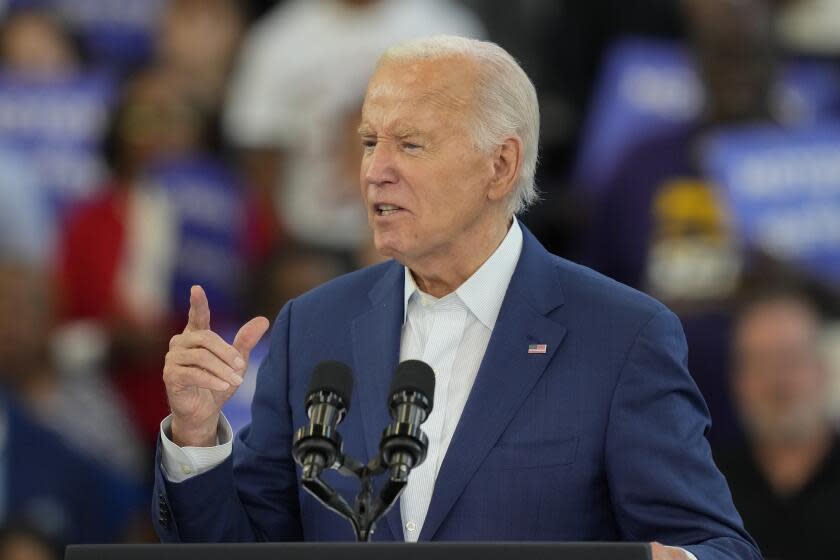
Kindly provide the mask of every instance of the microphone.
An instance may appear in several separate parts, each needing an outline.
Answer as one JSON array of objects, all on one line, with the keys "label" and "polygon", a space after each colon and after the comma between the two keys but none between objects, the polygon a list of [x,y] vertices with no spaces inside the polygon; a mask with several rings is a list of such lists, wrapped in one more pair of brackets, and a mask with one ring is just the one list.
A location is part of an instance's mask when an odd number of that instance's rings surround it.
[{"label": "microphone", "polygon": [[390,469],[390,480],[397,482],[406,482],[411,469],[421,464],[425,459],[428,447],[428,438],[419,426],[427,419],[433,408],[435,381],[434,370],[427,364],[418,360],[409,360],[398,364],[391,384],[389,404],[393,421],[385,430],[380,445],[380,451],[383,464]]},{"label": "microphone", "polygon": [[300,428],[294,433],[292,452],[293,458],[302,468],[303,479],[318,477],[324,469],[340,466],[343,457],[341,436],[336,430],[338,424],[342,421],[349,409],[353,385],[352,371],[346,364],[336,361],[323,361],[316,366],[312,375],[305,403],[307,414],[310,420],[309,425]]}]

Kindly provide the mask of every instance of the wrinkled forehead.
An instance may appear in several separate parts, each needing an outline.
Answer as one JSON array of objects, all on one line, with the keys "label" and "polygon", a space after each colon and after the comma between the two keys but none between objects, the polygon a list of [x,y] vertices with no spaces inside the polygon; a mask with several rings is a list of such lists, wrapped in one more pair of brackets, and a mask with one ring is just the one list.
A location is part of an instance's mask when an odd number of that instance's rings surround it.
[{"label": "wrinkled forehead", "polygon": [[475,64],[466,59],[452,57],[443,59],[423,60],[386,60],[381,62],[368,85],[362,113],[362,121],[385,126],[394,119],[403,120],[409,117],[418,119],[433,118],[450,118],[454,115],[468,114],[474,102]]}]

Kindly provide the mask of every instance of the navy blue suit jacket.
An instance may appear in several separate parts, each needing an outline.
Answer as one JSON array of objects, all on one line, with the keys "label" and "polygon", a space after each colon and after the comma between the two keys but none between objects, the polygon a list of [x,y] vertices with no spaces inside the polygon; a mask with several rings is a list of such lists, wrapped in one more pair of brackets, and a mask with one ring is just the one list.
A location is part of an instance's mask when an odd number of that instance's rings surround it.
[{"label": "navy blue suit jacket", "polygon": [[[700,560],[761,557],[733,505],[726,482],[714,464],[705,435],[710,423],[707,408],[686,367],[686,344],[678,319],[659,302],[583,267],[549,254],[524,227],[523,249],[478,374],[439,474],[419,540],[604,540],[657,541],[690,549]],[[232,457],[211,471],[178,484],[166,482],[158,466],[152,516],[163,541],[353,540],[349,524],[298,488],[298,471],[290,454],[293,429],[308,423],[303,401],[314,365],[325,359],[343,360],[355,371],[354,403],[340,427],[347,452],[366,462],[377,453],[382,430],[389,423],[386,395],[399,355],[404,293],[404,268],[392,261],[342,276],[285,305],[274,324],[268,357],[259,370],[250,426],[236,436]],[[378,525],[373,540],[403,540],[398,505]],[[330,472],[325,478],[350,500],[356,493],[355,480]],[[528,344],[547,344],[546,354],[527,354]]]}]

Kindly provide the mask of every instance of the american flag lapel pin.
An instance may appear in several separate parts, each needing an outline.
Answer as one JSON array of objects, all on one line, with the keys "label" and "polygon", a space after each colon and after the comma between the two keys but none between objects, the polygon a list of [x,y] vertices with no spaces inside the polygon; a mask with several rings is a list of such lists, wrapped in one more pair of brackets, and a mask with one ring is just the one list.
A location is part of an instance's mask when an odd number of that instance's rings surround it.
[{"label": "american flag lapel pin", "polygon": [[547,351],[547,344],[529,344],[528,349],[528,354],[545,354]]}]

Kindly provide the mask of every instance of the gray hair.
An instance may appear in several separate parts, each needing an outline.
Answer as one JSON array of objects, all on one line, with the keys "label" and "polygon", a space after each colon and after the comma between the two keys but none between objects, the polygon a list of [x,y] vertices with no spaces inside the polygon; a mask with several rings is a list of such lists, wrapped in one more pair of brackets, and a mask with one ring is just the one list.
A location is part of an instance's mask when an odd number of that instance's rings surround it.
[{"label": "gray hair", "polygon": [[535,87],[525,72],[508,52],[494,43],[456,36],[437,35],[407,41],[390,48],[382,56],[379,63],[392,60],[439,59],[457,56],[468,57],[478,62],[476,118],[473,135],[478,148],[486,152],[498,145],[506,138],[514,134],[521,139],[524,153],[522,165],[514,190],[509,198],[508,209],[511,215],[520,213],[539,200],[539,194],[534,180],[538,157],[539,121],[539,108]]}]

